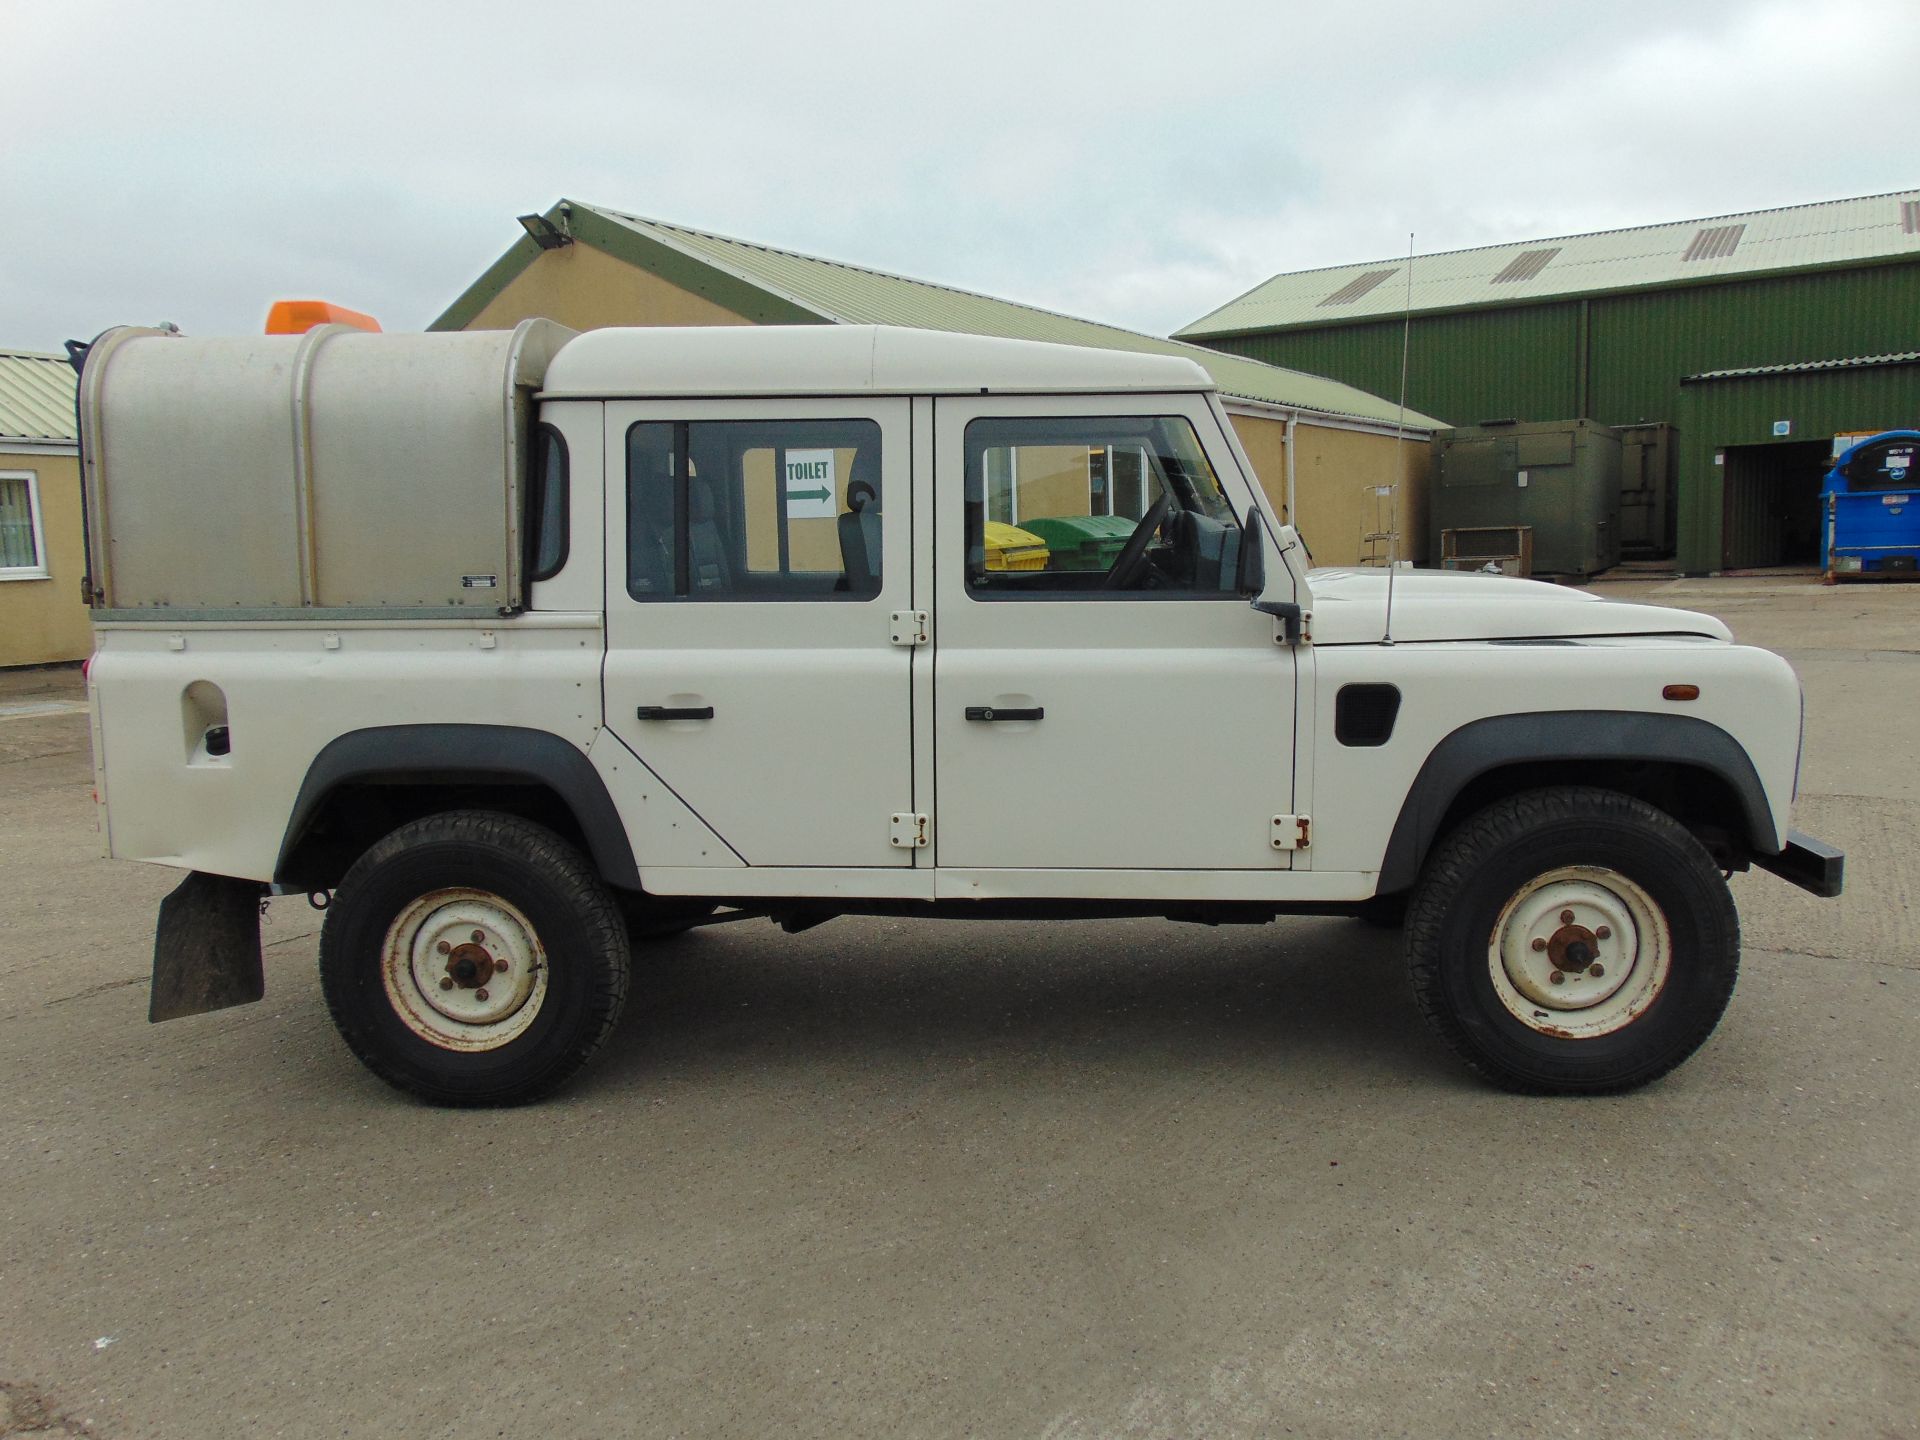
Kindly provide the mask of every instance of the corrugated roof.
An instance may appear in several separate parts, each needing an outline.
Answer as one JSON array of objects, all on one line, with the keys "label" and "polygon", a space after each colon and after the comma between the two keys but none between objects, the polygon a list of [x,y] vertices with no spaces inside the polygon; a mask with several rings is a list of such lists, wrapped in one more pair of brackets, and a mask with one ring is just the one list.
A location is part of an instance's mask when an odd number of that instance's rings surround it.
[{"label": "corrugated roof", "polygon": [[0,440],[21,439],[44,443],[77,443],[75,406],[76,376],[65,357],[34,352],[0,351]]},{"label": "corrugated roof", "polygon": [[[1908,256],[1920,259],[1920,235],[1913,227],[1918,190],[1417,256],[1413,261],[1412,312],[1506,305],[1525,300],[1685,283],[1701,279]],[[1405,256],[1277,275],[1175,333],[1181,337],[1213,337],[1278,328],[1320,326],[1336,320],[1398,316],[1408,305]],[[1522,257],[1550,247],[1556,252],[1528,274],[1513,273]],[[1356,283],[1385,268],[1390,279],[1342,300]]]},{"label": "corrugated roof", "polygon": [[[567,202],[799,306],[824,320],[838,323],[894,325],[1122,350],[1184,356],[1206,368],[1224,395],[1284,407],[1394,424],[1398,413],[1395,402],[1333,380],[955,288],[695,230],[579,202]],[[1434,429],[1442,423],[1410,410],[1405,418],[1410,429]]]},{"label": "corrugated roof", "polygon": [[1682,383],[1839,370],[1920,364],[1920,350],[1858,357],[1788,363],[1705,372],[1684,377]]}]

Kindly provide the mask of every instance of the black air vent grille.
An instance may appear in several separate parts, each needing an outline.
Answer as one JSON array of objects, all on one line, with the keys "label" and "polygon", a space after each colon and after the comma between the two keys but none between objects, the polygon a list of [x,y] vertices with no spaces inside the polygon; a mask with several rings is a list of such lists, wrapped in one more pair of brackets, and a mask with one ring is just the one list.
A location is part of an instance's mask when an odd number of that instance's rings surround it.
[{"label": "black air vent grille", "polygon": [[1392,684],[1349,684],[1340,689],[1336,698],[1335,733],[1340,744],[1351,747],[1377,747],[1385,745],[1393,732],[1401,699],[1401,692]]}]

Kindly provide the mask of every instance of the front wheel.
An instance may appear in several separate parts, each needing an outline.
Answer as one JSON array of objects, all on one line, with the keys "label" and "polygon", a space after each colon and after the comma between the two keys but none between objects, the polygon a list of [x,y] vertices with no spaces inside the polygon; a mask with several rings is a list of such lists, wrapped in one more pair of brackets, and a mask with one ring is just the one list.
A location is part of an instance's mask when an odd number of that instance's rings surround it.
[{"label": "front wheel", "polygon": [[495,1105],[525,1102],[551,1091],[584,1066],[612,1033],[630,984],[630,944],[618,906],[582,854],[550,831],[529,821],[488,811],[437,814],[405,825],[370,848],[348,872],[327,911],[320,947],[322,989],[340,1035],[369,1070],[395,1086],[440,1105]]},{"label": "front wheel", "polygon": [[1527,1093],[1602,1093],[1631,1089],[1658,1078],[1690,1056],[1715,1028],[1735,985],[1740,947],[1737,913],[1721,873],[1704,847],[1673,818],[1640,800],[1612,791],[1571,787],[1530,792],[1502,800],[1473,816],[1439,846],[1412,898],[1407,921],[1407,951],[1413,988],[1429,1023],[1467,1064],[1498,1086]]}]

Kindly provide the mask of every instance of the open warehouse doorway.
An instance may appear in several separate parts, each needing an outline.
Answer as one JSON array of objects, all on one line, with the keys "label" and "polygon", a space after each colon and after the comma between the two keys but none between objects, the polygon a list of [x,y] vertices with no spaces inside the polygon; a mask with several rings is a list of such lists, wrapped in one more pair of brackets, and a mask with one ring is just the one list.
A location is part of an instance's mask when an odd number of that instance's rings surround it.
[{"label": "open warehouse doorway", "polygon": [[1820,489],[1830,462],[1830,440],[1814,440],[1727,446],[1722,452],[1723,481],[1722,568],[1730,570],[1788,566],[1816,567],[1819,563]]},{"label": "open warehouse doorway", "polygon": [[1682,460],[1678,468],[1679,564],[1684,573],[1790,565],[1818,568],[1821,478],[1831,465],[1836,438],[1904,428],[1920,422],[1920,351],[1706,373],[1683,379],[1676,431]]}]

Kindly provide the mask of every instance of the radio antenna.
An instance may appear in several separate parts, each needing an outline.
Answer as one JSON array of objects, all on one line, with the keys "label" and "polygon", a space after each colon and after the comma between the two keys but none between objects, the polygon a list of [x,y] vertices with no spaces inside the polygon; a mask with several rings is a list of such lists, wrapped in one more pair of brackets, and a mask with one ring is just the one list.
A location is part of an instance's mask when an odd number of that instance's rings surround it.
[{"label": "radio antenna", "polygon": [[1403,312],[1403,343],[1394,457],[1397,472],[1389,490],[1388,579],[1382,644],[1392,645],[1391,623],[1394,584],[1400,549],[1399,513],[1399,492],[1405,471],[1403,454],[1410,345],[1411,310],[1413,293],[1414,233],[1409,232],[1405,301]]}]

